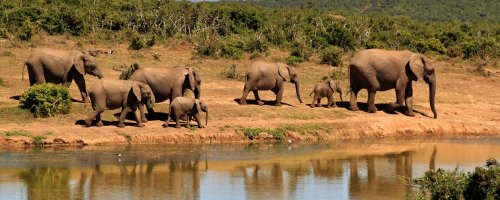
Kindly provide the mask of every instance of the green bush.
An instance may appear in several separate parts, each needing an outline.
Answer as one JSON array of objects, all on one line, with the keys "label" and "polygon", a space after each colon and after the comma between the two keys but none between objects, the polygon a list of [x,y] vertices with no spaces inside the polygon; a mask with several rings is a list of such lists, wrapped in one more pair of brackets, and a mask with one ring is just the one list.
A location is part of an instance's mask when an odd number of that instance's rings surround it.
[{"label": "green bush", "polygon": [[342,70],[338,69],[334,70],[327,75],[328,76],[323,76],[322,79],[323,81],[332,80],[343,80],[341,79],[345,78],[345,74]]},{"label": "green bush", "polygon": [[232,64],[228,69],[223,71],[222,74],[225,78],[231,79],[242,80],[244,79],[244,75],[240,74],[237,70],[237,66],[236,64]]},{"label": "green bush", "polygon": [[220,56],[226,58],[228,58],[236,60],[241,59],[243,56],[245,45],[242,41],[236,41],[232,40],[234,41],[226,41],[221,44],[220,51]]},{"label": "green bush", "polygon": [[343,63],[342,64],[342,60],[343,50],[342,49],[336,46],[332,46],[325,48],[321,53],[321,63],[324,64],[328,64],[335,67],[341,67]]},{"label": "green bush", "polygon": [[500,164],[494,159],[492,158],[486,161],[486,167],[476,167],[474,171],[467,173],[458,171],[458,168],[451,171],[446,171],[442,169],[426,171],[424,177],[417,178],[410,181],[411,186],[418,189],[420,198],[431,199],[492,199],[500,199]]},{"label": "green bush", "polygon": [[8,38],[8,32],[5,28],[1,28],[0,26],[0,38]]},{"label": "green bush", "polygon": [[25,20],[22,25],[18,30],[17,35],[19,39],[26,41],[30,41],[37,31],[36,29],[37,29],[36,25],[28,20]]},{"label": "green bush", "polygon": [[138,50],[139,50],[145,47],[145,42],[141,36],[137,35],[136,35],[132,37],[130,42],[132,43],[130,44],[129,49]]},{"label": "green bush", "polygon": [[57,114],[69,114],[71,107],[71,99],[68,88],[50,83],[33,86],[23,93],[20,99],[20,103],[22,108],[27,109],[36,117],[49,117],[53,116]]},{"label": "green bush", "polygon": [[137,70],[141,68],[140,67],[138,63],[134,63],[128,67],[125,67],[125,65],[123,65],[115,69],[117,71],[121,71],[121,73],[119,77],[120,80],[128,80],[133,73]]}]

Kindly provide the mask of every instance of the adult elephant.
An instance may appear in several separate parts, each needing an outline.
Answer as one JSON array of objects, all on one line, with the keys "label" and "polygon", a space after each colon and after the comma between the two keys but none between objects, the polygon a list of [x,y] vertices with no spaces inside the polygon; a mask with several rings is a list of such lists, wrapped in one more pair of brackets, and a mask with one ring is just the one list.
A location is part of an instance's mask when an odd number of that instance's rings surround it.
[{"label": "adult elephant", "polygon": [[[145,83],[145,84],[149,85],[155,97],[157,103],[163,102],[168,99],[170,102],[177,97],[182,96],[185,89],[189,89],[193,91],[196,99],[200,99],[200,95],[201,91],[200,87],[201,83],[201,78],[198,72],[194,68],[178,67],[173,68],[166,68],[161,69],[155,68],[142,68],[137,70],[130,76],[129,80],[133,80]],[[143,122],[148,122],[145,116],[143,113],[142,118]],[[151,109],[148,109],[148,113],[152,114],[155,112]]]},{"label": "adult elephant", "polygon": [[240,99],[239,104],[246,104],[246,99],[249,92],[252,91],[259,106],[265,104],[260,99],[258,92],[260,90],[270,90],[276,94],[276,98],[275,105],[280,107],[282,99],[284,87],[284,83],[288,81],[295,84],[297,98],[301,104],[302,102],[299,89],[300,88],[299,81],[297,74],[290,66],[280,63],[272,63],[262,62],[258,61],[251,64],[251,65],[247,71],[245,78],[245,84],[243,94]]},{"label": "adult elephant", "polygon": [[406,106],[405,114],[409,116],[414,116],[413,107],[413,93],[412,82],[423,79],[429,86],[429,94],[430,106],[435,118],[437,118],[437,113],[435,108],[436,76],[434,68],[431,65],[431,61],[423,55],[407,51],[393,51],[378,49],[371,49],[367,50],[362,50],[356,53],[352,59],[349,66],[349,74],[351,93],[350,106],[350,110],[359,110],[357,103],[357,94],[362,89],[368,89],[368,111],[374,113],[377,109],[374,102],[376,91],[385,91],[391,89],[396,89],[396,104],[391,105],[391,107],[403,106],[403,101]]},{"label": "adult elephant", "polygon": [[[88,102],[88,96],[84,76],[86,74],[94,75],[100,79],[103,78],[103,74],[97,65],[95,59],[91,56],[83,52],[74,50],[37,49],[34,49],[29,57],[26,61],[25,64],[28,70],[30,84],[31,86],[37,84],[48,83],[61,84],[68,88],[73,80],[76,82],[81,94],[83,102]],[[23,80],[24,78],[24,66],[23,68]]]}]

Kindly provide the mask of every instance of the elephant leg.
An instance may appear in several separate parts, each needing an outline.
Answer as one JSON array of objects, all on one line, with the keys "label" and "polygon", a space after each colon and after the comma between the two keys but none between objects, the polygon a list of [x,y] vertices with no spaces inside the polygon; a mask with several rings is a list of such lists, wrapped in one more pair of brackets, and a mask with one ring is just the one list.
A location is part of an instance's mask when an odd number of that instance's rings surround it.
[{"label": "elephant leg", "polygon": [[247,104],[246,99],[248,95],[248,94],[250,91],[246,86],[246,84],[242,95],[240,99],[239,104],[243,105]]},{"label": "elephant leg", "polygon": [[415,115],[413,111],[413,91],[411,81],[407,86],[406,88],[405,97],[406,112],[405,114],[409,116],[415,116]]},{"label": "elephant leg", "polygon": [[389,112],[395,112],[393,111],[400,107],[403,106],[404,101],[405,97],[405,88],[403,87],[402,89],[398,89],[398,87],[397,86],[395,90],[396,92],[396,102],[394,103],[390,103],[387,108],[386,110]]},{"label": "elephant leg", "polygon": [[91,126],[92,122],[100,113],[99,111],[98,111],[94,111],[91,115],[84,120],[87,127],[88,125],[88,127]]},{"label": "elephant leg", "polygon": [[188,119],[187,120],[186,124],[186,128],[190,128],[191,126],[190,127],[192,115],[186,115]]},{"label": "elephant leg", "polygon": [[312,101],[310,105],[311,108],[313,108],[317,105],[315,105],[317,101],[317,97],[316,94],[315,94]]},{"label": "elephant leg", "polygon": [[103,125],[103,123],[101,117],[101,113],[103,112],[99,112],[96,117],[97,118],[95,118],[97,123],[95,124],[99,127],[102,127]]},{"label": "elephant leg", "polygon": [[119,122],[117,126],[121,128],[125,127],[124,122],[125,119],[127,114],[128,113],[130,112],[130,108],[128,107],[122,107],[122,110],[120,114]]},{"label": "elephant leg", "polygon": [[253,93],[258,105],[264,105],[264,102],[260,100],[259,93],[258,95],[258,90],[253,90]]},{"label": "elephant leg", "polygon": [[368,102],[367,100],[368,108],[368,112],[373,113],[374,113],[378,110],[377,109],[374,102],[375,100],[376,90],[372,89],[368,90]]},{"label": "elephant leg", "polygon": [[136,127],[142,127],[146,126],[142,123],[142,115],[140,113],[140,109],[135,108],[133,109],[132,110],[133,114],[134,113],[136,119],[137,125],[136,123]]},{"label": "elephant leg", "polygon": [[41,68],[31,67],[33,66],[28,65],[27,67],[30,84],[30,86],[32,86],[36,84],[42,84],[46,82],[45,79],[43,71]]},{"label": "elephant leg", "polygon": [[175,128],[180,128],[181,127],[180,124],[179,119],[180,121],[180,115],[175,114],[177,115],[173,116],[175,117],[175,124],[176,122]]},{"label": "elephant leg", "polygon": [[141,120],[143,123],[147,123],[148,121],[145,115],[145,106],[144,104],[140,104],[139,107],[139,109]]},{"label": "elephant leg", "polygon": [[321,101],[322,97],[318,97],[317,100],[317,105],[315,106],[320,107],[321,107]]},{"label": "elephant leg", "polygon": [[[88,95],[87,93],[85,81],[83,75],[78,75],[80,76],[75,77],[75,79],[74,79],[80,91],[82,98],[82,102],[88,102]],[[71,79],[66,83],[71,83]]]},{"label": "elephant leg", "polygon": [[335,100],[334,102],[333,95],[330,95],[328,98],[328,102],[327,107],[336,107]]},{"label": "elephant leg", "polygon": [[168,116],[166,121],[164,122],[163,127],[168,128],[168,126],[171,120],[172,116],[172,114],[170,113],[168,113]]},{"label": "elephant leg", "polygon": [[351,91],[350,101],[350,105],[349,109],[353,111],[358,111],[359,109],[358,105],[357,104],[357,97],[359,90],[360,89],[354,89],[354,87]]},{"label": "elephant leg", "polygon": [[276,95],[275,107],[276,106],[281,106],[281,104],[283,96],[283,92],[284,88],[283,86],[281,87],[278,86],[277,88],[273,89],[273,91]]},{"label": "elephant leg", "polygon": [[203,124],[201,122],[200,118],[200,114],[199,113],[195,113],[194,116],[194,117],[198,124],[199,128],[204,128]]}]

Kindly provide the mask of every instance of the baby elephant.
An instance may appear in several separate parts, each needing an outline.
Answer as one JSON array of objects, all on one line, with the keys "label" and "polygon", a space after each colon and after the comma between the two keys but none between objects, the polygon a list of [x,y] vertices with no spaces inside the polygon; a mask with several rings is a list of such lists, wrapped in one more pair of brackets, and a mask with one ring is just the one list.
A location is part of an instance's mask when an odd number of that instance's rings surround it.
[{"label": "baby elephant", "polygon": [[330,106],[337,107],[333,98],[333,93],[338,91],[341,101],[343,101],[342,96],[342,90],[340,87],[338,82],[330,81],[329,82],[321,83],[316,84],[313,90],[309,96],[310,96],[314,93],[315,94],[312,102],[310,105],[313,109],[315,106],[315,102],[317,102],[316,106],[320,107],[321,106],[320,102],[322,97],[327,97],[328,99],[327,107],[332,107]]},{"label": "baby elephant", "polygon": [[[107,110],[122,108],[119,120],[118,127],[124,127],[124,121],[127,114],[131,111],[135,113],[137,124],[136,126],[140,127],[145,126],[141,123],[147,119],[141,119],[140,114],[136,112],[138,107],[142,108],[143,106],[138,105],[145,105],[149,108],[152,108],[155,102],[155,99],[151,89],[148,85],[140,82],[129,80],[117,80],[104,78],[96,81],[90,90],[90,96],[91,102],[94,112],[89,117],[85,119],[85,123],[87,126],[91,126],[92,120],[96,119],[98,127],[103,125],[100,114]],[[145,111],[143,109],[139,109],[141,114]]]},{"label": "baby elephant", "polygon": [[201,123],[199,114],[201,111],[206,112],[206,125],[208,122],[208,110],[207,106],[203,100],[195,99],[187,97],[176,97],[170,104],[169,116],[167,120],[163,126],[167,128],[169,123],[173,116],[176,123],[176,128],[180,128],[179,119],[187,115],[187,122],[186,127],[188,128],[190,127],[190,123],[192,116],[197,122],[199,127],[201,128],[205,127]]}]

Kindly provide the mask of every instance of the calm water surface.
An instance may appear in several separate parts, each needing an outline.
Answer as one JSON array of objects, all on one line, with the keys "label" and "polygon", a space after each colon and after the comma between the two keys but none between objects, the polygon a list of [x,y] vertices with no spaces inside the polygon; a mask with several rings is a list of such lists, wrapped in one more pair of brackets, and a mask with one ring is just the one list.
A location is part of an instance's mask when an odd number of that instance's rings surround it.
[{"label": "calm water surface", "polygon": [[430,168],[438,168],[471,170],[476,166],[484,165],[484,161],[491,157],[500,160],[500,137],[477,138],[428,138],[365,140],[351,140],[328,143],[302,144],[265,144],[195,145],[178,145],[111,147],[100,147],[0,150],[0,199],[138,199],[298,199],[401,199],[410,188],[404,183],[405,177],[418,177]]}]

